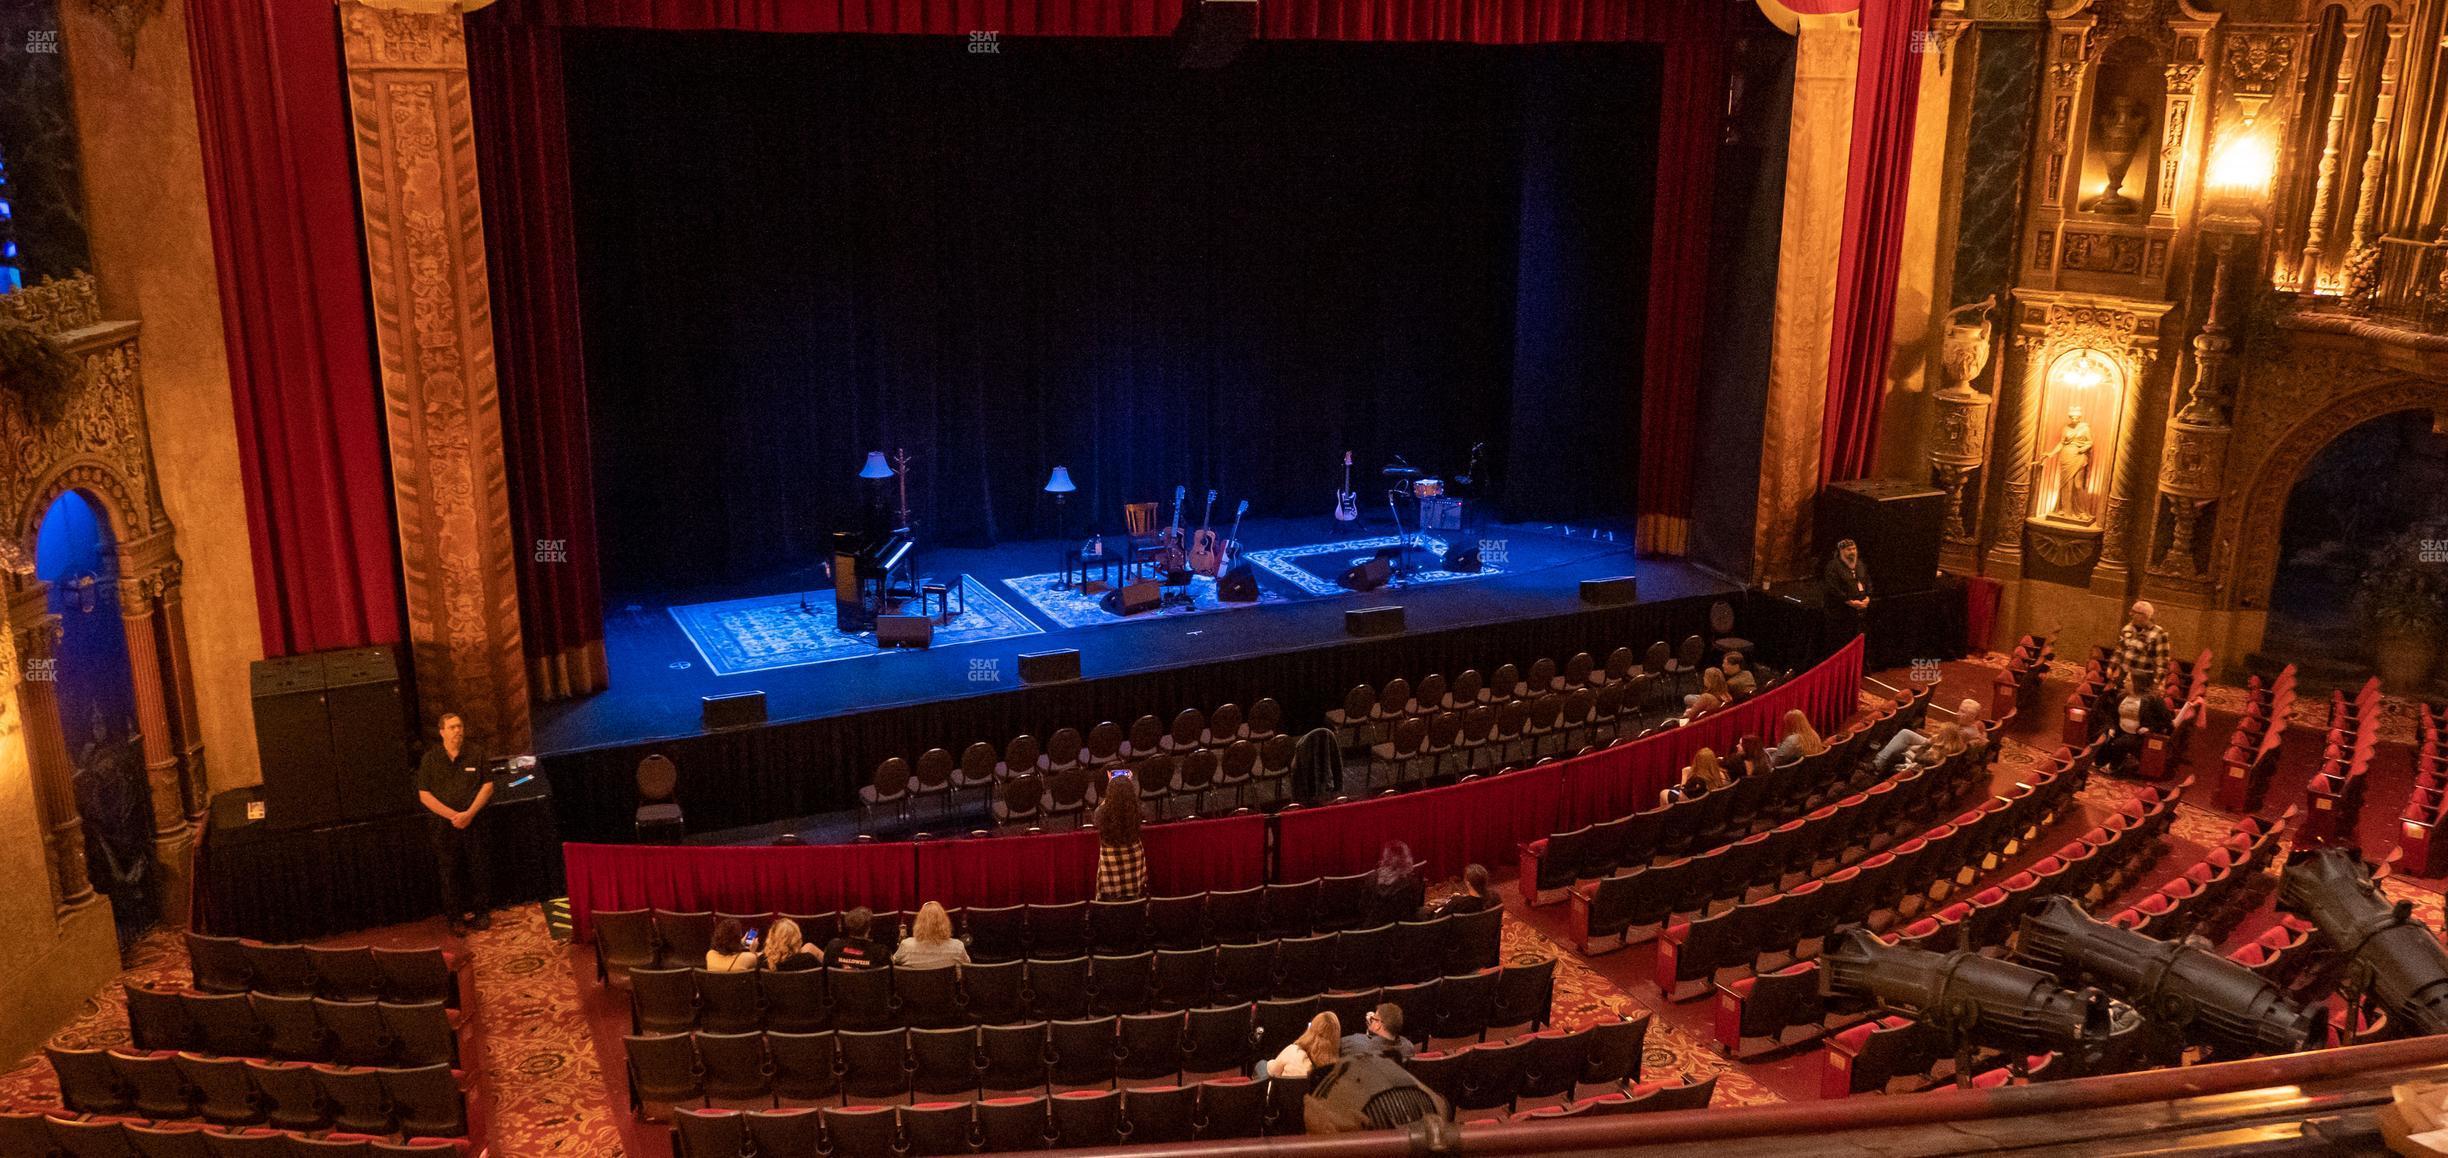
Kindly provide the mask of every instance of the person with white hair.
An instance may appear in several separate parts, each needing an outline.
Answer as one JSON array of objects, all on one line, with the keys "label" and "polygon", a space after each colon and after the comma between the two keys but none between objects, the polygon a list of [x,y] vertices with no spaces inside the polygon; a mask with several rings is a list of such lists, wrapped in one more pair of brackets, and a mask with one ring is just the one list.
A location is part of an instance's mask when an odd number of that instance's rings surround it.
[{"label": "person with white hair", "polygon": [[2172,649],[2167,631],[2155,623],[2155,608],[2149,602],[2137,600],[2130,608],[2128,621],[2121,630],[2118,651],[2119,666],[2128,680],[2137,682],[2144,689],[2156,690],[2165,676],[2170,662]]}]

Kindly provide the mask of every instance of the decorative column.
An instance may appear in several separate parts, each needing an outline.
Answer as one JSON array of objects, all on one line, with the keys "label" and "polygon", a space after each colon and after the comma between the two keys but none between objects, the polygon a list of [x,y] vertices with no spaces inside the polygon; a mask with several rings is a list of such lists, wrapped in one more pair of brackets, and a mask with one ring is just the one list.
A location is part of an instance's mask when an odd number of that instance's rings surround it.
[{"label": "decorative column", "polygon": [[2238,237],[2232,232],[2205,230],[2214,249],[2216,263],[2208,311],[2203,329],[2193,340],[2193,380],[2181,406],[2167,424],[2159,481],[2159,513],[2170,529],[2164,547],[2154,543],[2154,555],[2147,569],[2152,576],[2187,584],[2199,582],[2203,569],[2195,547],[2203,514],[2220,499],[2227,450],[2234,430],[2226,418],[2225,362],[2233,344],[2228,332],[2225,305]]},{"label": "decorative column", "polygon": [[184,811],[191,824],[200,824],[208,808],[210,788],[195,693],[195,675],[189,655],[184,620],[180,564],[174,560],[163,570],[160,600],[160,619],[168,646],[162,652],[172,696],[171,702],[183,787]]},{"label": "decorative column", "polygon": [[40,823],[43,827],[54,904],[62,912],[98,901],[87,874],[81,819],[77,809],[72,764],[60,719],[56,691],[56,646],[61,634],[60,620],[47,609],[49,585],[32,579],[30,573],[10,596],[8,617],[18,658],[17,685]]},{"label": "decorative column", "polygon": [[[2018,303],[2028,321],[2017,326],[2013,345],[2026,365],[2027,372],[2018,376],[2001,370],[1999,391],[2002,444],[1998,460],[2003,467],[2000,507],[1989,520],[1996,533],[1988,551],[1991,566],[2011,573],[2020,566],[2023,543],[2023,525],[2030,512],[2031,479],[2040,410],[2045,390],[2041,378],[2044,368],[2036,364],[2041,357],[2042,344],[2027,317],[2036,307],[2028,303]],[[2014,390],[2011,410],[2002,402],[2010,382]]]},{"label": "decorative column", "polygon": [[2323,152],[2318,166],[2314,197],[2305,235],[2305,242],[2294,285],[2298,293],[2318,293],[2321,287],[2321,264],[2327,241],[2327,220],[2331,213],[2342,142],[2362,34],[2362,23],[2348,18],[2342,29],[2342,47],[2335,75]]},{"label": "decorative column", "polygon": [[1859,13],[1799,16],[1777,287],[1772,319],[1772,348],[1752,557],[1761,577],[1776,581],[1809,573],[1809,508],[1817,489],[1844,212],[1853,130],[1852,116],[1860,43]]},{"label": "decorative column", "polygon": [[[155,604],[167,581],[167,566],[158,563],[143,571],[130,571],[120,583],[119,598],[138,725],[154,819],[154,858],[163,883],[162,904],[166,914],[185,914],[193,877],[192,856],[195,832],[188,815],[188,798],[172,726]],[[130,545],[127,555],[142,557],[144,544]]]},{"label": "decorative column", "polygon": [[399,533],[410,649],[424,718],[457,710],[493,751],[516,752],[529,745],[529,689],[521,636],[477,171],[461,11],[477,5],[415,0],[342,0],[339,6]]},{"label": "decorative column", "polygon": [[2387,25],[2388,42],[2369,129],[2369,142],[2363,162],[2356,210],[2351,229],[2344,292],[2350,304],[2366,307],[2378,290],[2379,250],[2372,233],[2384,175],[2383,164],[2393,117],[2405,24],[2402,19]]}]

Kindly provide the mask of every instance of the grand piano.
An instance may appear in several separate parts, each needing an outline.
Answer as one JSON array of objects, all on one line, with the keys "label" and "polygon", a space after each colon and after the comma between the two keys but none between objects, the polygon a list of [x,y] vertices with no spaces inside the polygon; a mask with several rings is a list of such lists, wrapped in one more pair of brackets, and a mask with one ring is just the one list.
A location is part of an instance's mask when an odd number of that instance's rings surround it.
[{"label": "grand piano", "polygon": [[898,529],[877,537],[853,531],[839,531],[834,534],[833,574],[839,631],[859,634],[874,630],[876,616],[893,610],[901,601],[917,597],[914,574],[915,537],[907,528]]}]

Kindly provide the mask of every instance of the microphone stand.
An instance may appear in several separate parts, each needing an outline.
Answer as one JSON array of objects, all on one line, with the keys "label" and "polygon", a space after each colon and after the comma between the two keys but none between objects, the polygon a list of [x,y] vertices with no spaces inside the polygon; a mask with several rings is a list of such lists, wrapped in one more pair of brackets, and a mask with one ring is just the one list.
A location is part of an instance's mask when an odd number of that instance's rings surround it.
[{"label": "microphone stand", "polygon": [[1394,572],[1396,586],[1407,586],[1407,580],[1411,569],[1408,558],[1412,545],[1409,533],[1405,529],[1399,512],[1398,489],[1390,488],[1387,492],[1389,511],[1395,525],[1398,541],[1398,551]]}]

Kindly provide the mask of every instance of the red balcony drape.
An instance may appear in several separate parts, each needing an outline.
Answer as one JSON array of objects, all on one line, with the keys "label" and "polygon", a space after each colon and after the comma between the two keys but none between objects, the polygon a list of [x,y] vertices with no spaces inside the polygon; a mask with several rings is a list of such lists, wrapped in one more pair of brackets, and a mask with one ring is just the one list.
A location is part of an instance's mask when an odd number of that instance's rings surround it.
[{"label": "red balcony drape", "polygon": [[985,840],[935,841],[906,846],[914,857],[918,895],[923,899],[958,898],[958,904],[1000,906],[1029,903],[1055,904],[1092,898],[1099,841],[1093,829]]},{"label": "red balcony drape", "polygon": [[264,649],[273,656],[396,642],[402,638],[401,597],[385,433],[368,319],[367,286],[335,9],[329,4],[242,0],[188,0],[186,22]]},{"label": "red balcony drape", "polygon": [[1914,119],[1922,56],[1915,34],[1927,31],[1930,5],[1920,0],[1866,0],[1861,11],[1862,28],[1843,241],[1840,253],[1822,440],[1821,480],[1824,484],[1862,478],[1875,469],[1878,429],[1893,335],[1895,299],[1908,196]]}]

